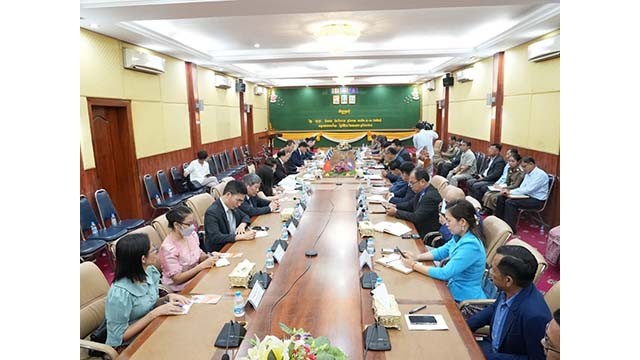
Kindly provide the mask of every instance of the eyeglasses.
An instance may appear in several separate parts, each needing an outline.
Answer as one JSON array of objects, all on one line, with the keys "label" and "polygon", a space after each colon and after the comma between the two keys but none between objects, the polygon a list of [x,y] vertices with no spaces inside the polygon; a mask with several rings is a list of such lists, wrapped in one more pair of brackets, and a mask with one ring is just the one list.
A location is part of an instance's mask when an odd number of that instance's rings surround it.
[{"label": "eyeglasses", "polygon": [[550,323],[547,323],[545,330],[545,334],[544,337],[541,342],[545,351],[551,351],[559,354],[561,352],[560,351],[555,349],[550,346],[550,340],[548,336],[548,330]]},{"label": "eyeglasses", "polygon": [[157,254],[159,252],[159,248],[155,245],[152,245],[151,251],[153,251],[153,253]]}]

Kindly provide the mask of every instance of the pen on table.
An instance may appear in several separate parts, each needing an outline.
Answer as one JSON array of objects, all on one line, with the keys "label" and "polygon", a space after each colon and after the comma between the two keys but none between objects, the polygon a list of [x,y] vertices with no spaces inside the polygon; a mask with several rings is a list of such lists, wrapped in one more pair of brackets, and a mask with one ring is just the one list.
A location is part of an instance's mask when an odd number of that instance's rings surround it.
[{"label": "pen on table", "polygon": [[422,305],[422,306],[415,308],[409,311],[409,314],[413,314],[421,310],[426,308],[427,307],[426,305]]}]

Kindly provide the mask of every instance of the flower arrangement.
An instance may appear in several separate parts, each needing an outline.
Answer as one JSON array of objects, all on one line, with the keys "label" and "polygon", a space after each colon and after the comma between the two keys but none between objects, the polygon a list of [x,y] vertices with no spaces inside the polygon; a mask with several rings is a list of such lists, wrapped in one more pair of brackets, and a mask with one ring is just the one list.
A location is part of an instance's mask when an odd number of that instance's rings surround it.
[{"label": "flower arrangement", "polygon": [[351,150],[352,147],[351,146],[348,142],[344,141],[341,141],[336,147],[336,149],[342,151],[346,151]]},{"label": "flower arrangement", "polygon": [[356,172],[352,163],[351,162],[339,161],[324,175],[331,176],[355,176]]},{"label": "flower arrangement", "polygon": [[314,339],[311,334],[302,329],[289,328],[284,324],[280,323],[280,329],[291,337],[287,339],[280,339],[274,336],[267,335],[261,340],[256,336],[251,342],[252,346],[248,351],[248,360],[346,360],[348,359],[345,353],[337,347],[331,345],[329,339],[322,336]]}]

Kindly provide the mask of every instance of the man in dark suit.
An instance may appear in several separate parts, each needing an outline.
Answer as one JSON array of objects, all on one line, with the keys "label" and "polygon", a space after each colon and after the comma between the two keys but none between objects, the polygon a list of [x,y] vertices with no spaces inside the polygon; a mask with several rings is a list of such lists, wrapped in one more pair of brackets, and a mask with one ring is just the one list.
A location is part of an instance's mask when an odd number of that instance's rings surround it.
[{"label": "man in dark suit", "polygon": [[300,142],[297,149],[293,151],[288,161],[290,163],[297,168],[300,167],[304,166],[305,155],[307,152],[309,147],[307,143],[305,141],[301,141],[303,142]]},{"label": "man in dark suit", "polygon": [[243,182],[246,186],[247,194],[244,201],[240,206],[240,210],[251,217],[278,211],[279,209],[279,204],[277,200],[271,201],[258,197],[257,195],[260,190],[261,179],[256,173],[248,173],[243,178]]},{"label": "man in dark suit", "polygon": [[255,238],[255,231],[246,229],[251,220],[245,213],[238,209],[244,200],[247,193],[246,186],[241,182],[234,180],[228,182],[224,188],[223,195],[212,204],[206,211],[204,220],[205,234],[204,248],[205,252],[220,251],[226,243],[231,243],[241,240],[251,240]]},{"label": "man in dark suit", "polygon": [[394,139],[392,142],[393,146],[398,152],[396,159],[403,161],[412,161],[411,155],[410,154],[402,145],[401,141],[398,139]]},{"label": "man in dark suit", "polygon": [[386,205],[387,209],[387,215],[394,216],[400,219],[411,221],[418,231],[421,237],[432,231],[437,231],[440,226],[438,218],[439,210],[439,205],[443,201],[438,191],[429,183],[430,179],[429,175],[426,169],[422,168],[418,168],[413,170],[409,178],[409,185],[415,193],[414,198],[410,201],[405,202],[394,205]]},{"label": "man in dark suit", "polygon": [[551,320],[551,313],[543,297],[533,283],[538,264],[534,256],[524,246],[506,245],[497,249],[497,253],[493,259],[490,274],[492,281],[499,290],[498,297],[493,304],[468,319],[467,323],[472,331],[487,325],[491,326],[490,337],[479,343],[486,359],[520,359],[541,360],[545,359],[544,349],[540,341],[544,336],[547,323]]},{"label": "man in dark suit", "polygon": [[285,149],[280,149],[277,153],[275,161],[276,161],[276,170],[274,174],[274,183],[277,184],[288,175],[285,165],[287,162],[289,154],[287,153]]},{"label": "man in dark suit", "polygon": [[483,197],[489,186],[495,183],[502,175],[506,163],[500,153],[502,145],[498,143],[494,143],[489,146],[488,153],[489,158],[484,161],[483,168],[479,170],[479,174],[475,175],[473,179],[468,179],[467,184],[470,195],[481,202]]}]

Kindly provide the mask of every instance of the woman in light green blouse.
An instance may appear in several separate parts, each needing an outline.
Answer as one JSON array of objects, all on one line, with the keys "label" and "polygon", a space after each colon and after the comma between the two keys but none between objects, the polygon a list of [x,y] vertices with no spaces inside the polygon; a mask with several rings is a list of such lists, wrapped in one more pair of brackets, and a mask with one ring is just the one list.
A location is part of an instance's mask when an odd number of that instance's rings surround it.
[{"label": "woman in light green blouse", "polygon": [[127,344],[155,318],[162,315],[173,315],[181,313],[181,306],[189,301],[186,297],[176,294],[170,294],[160,299],[158,293],[158,286],[161,275],[156,267],[158,248],[152,245],[148,236],[144,234],[129,234],[120,239],[116,246],[116,257],[117,261],[115,276],[107,297],[106,304],[107,337],[106,344],[115,347]]}]

